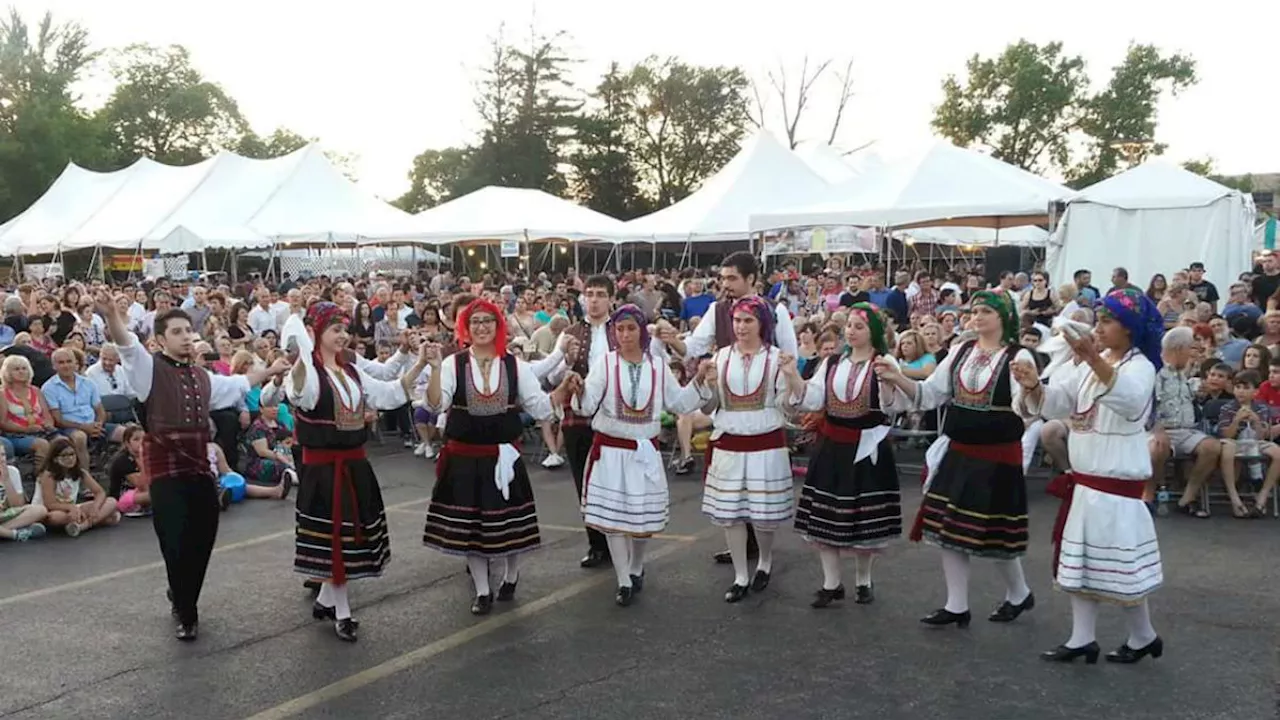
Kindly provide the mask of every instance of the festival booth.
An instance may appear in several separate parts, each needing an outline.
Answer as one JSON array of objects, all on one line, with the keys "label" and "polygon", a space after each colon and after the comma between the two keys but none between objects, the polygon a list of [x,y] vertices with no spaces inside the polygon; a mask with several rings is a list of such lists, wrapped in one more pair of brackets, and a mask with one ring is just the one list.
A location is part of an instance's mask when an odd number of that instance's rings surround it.
[{"label": "festival booth", "polygon": [[760,131],[746,141],[736,156],[692,194],[671,206],[626,223],[628,234],[634,239],[661,244],[683,244],[681,263],[698,264],[694,253],[725,254],[730,250],[747,248],[752,234],[749,221],[751,213],[810,201],[828,189],[828,183],[801,158],[767,132]]},{"label": "festival booth", "polygon": [[1125,267],[1133,284],[1144,285],[1154,273],[1169,274],[1194,262],[1204,262],[1208,277],[1223,288],[1252,267],[1251,256],[1256,213],[1252,197],[1157,158],[1085,189],[1070,201],[1060,225],[1049,241],[1046,268],[1054,278],[1070,277],[1077,269],[1088,269],[1097,274],[1109,274],[1114,267]]}]

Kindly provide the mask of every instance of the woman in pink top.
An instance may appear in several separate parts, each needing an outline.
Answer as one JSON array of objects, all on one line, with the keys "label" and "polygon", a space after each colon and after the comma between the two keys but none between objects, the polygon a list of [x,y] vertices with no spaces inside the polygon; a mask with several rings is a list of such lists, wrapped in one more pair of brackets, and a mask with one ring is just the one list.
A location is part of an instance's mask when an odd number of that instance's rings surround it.
[{"label": "woman in pink top", "polygon": [[0,430],[13,446],[15,455],[20,457],[34,452],[37,468],[42,465],[49,446],[45,437],[55,431],[51,414],[42,393],[31,384],[32,370],[27,358],[15,355],[7,357],[0,366],[0,379],[3,383],[3,406],[0,410]]}]

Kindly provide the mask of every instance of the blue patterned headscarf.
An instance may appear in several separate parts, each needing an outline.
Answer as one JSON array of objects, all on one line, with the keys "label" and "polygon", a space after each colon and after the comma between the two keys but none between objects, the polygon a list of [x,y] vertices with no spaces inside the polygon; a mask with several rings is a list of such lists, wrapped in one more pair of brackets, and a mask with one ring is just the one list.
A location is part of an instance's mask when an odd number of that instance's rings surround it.
[{"label": "blue patterned headscarf", "polygon": [[639,327],[640,351],[647,353],[650,347],[650,338],[648,330],[648,321],[644,311],[634,304],[625,304],[620,307],[610,316],[607,327],[613,347],[617,347],[616,335],[614,329],[617,322],[628,319],[636,322]]},{"label": "blue patterned headscarf", "polygon": [[1098,315],[1110,317],[1118,322],[1129,332],[1132,346],[1146,357],[1158,371],[1162,366],[1161,352],[1164,329],[1164,318],[1154,302],[1143,293],[1135,288],[1123,288],[1112,291],[1103,299],[1097,309]]}]

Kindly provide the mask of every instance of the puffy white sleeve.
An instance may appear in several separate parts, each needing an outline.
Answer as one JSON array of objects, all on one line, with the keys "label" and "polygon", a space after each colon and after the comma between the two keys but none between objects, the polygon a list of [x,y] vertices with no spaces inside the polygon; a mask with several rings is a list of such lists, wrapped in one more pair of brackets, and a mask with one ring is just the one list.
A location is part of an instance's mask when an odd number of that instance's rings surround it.
[{"label": "puffy white sleeve", "polygon": [[140,342],[137,335],[131,332],[128,335],[128,343],[117,345],[124,372],[128,382],[135,392],[138,400],[144,402],[149,396],[152,385],[154,366],[154,358]]},{"label": "puffy white sleeve", "polygon": [[427,400],[425,404],[428,410],[442,415],[449,410],[456,390],[458,354],[452,354],[442,359],[440,370],[440,403],[438,407],[432,407]]},{"label": "puffy white sleeve", "polygon": [[541,421],[552,417],[555,412],[548,394],[542,390],[540,381],[529,364],[521,360],[516,360],[518,392],[522,409],[536,420]]},{"label": "puffy white sleeve", "polygon": [[916,382],[916,391],[914,396],[911,400],[911,410],[931,410],[946,404],[951,398],[952,393],[951,382],[951,368],[959,352],[950,352],[935,368],[932,374],[924,380]]},{"label": "puffy white sleeve", "polygon": [[211,409],[221,409],[241,406],[252,387],[249,382],[247,377],[243,375],[223,376],[210,373],[210,392],[209,405]]},{"label": "puffy white sleeve", "polygon": [[260,406],[275,404],[287,400],[287,392],[284,384],[288,382],[288,376],[286,375],[283,382],[278,385],[275,382],[269,381],[262,386],[260,397]]},{"label": "puffy white sleeve", "polygon": [[[883,413],[892,414],[907,412],[911,409],[911,399],[893,384],[881,382],[879,388],[880,409]],[[896,357],[887,354],[882,356],[886,360],[895,368],[901,366]],[[872,376],[868,381],[878,381]]]},{"label": "puffy white sleeve", "polygon": [[827,369],[830,357],[820,362],[810,379],[806,381],[804,394],[796,406],[796,411],[806,413],[819,411],[823,409],[825,390],[825,384]]},{"label": "puffy white sleeve", "polygon": [[656,362],[662,362],[664,365],[670,362],[670,352],[665,343],[656,337],[651,337],[649,347],[649,352]]},{"label": "puffy white sleeve", "polygon": [[780,302],[775,305],[775,342],[778,348],[794,357],[798,357],[798,342],[791,314],[785,302]]},{"label": "puffy white sleeve", "polygon": [[388,380],[379,379],[362,370],[357,369],[366,401],[371,406],[379,410],[394,410],[403,406],[409,402],[409,398],[400,379]]},{"label": "puffy white sleeve", "polygon": [[356,356],[356,363],[358,370],[376,379],[385,380],[395,380],[407,369],[407,362],[410,356],[399,350],[384,362],[371,360],[359,355]]},{"label": "puffy white sleeve", "polygon": [[[310,360],[310,355],[302,355],[295,365],[295,369],[286,374],[284,381],[287,396],[291,405],[303,411],[313,411],[319,399],[320,389],[319,375],[314,365]],[[304,368],[305,372],[304,380],[300,390],[295,387],[293,374],[299,364]]]},{"label": "puffy white sleeve", "polygon": [[1156,372],[1153,365],[1144,356],[1136,354],[1127,360],[1122,362],[1116,367],[1111,387],[1102,389],[1097,401],[1132,423],[1142,420],[1148,411],[1152,402]]},{"label": "puffy white sleeve", "polygon": [[[544,379],[552,383],[552,375],[561,365],[564,359],[564,356],[558,341],[553,351],[544,358],[530,364],[535,375],[540,381]],[[555,379],[556,385],[562,378],[564,373],[560,373],[560,377]]]},{"label": "puffy white sleeve", "polygon": [[608,383],[608,364],[609,352],[600,356],[590,369],[584,383],[584,387],[579,404],[575,410],[577,414],[590,417],[597,412],[606,392]]}]

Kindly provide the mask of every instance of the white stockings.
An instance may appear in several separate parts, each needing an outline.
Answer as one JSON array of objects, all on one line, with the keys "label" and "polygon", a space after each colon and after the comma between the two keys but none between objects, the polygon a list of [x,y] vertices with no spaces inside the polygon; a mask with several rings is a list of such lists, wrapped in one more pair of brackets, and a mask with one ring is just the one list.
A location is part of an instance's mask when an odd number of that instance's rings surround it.
[{"label": "white stockings", "polygon": [[941,550],[943,571],[947,588],[947,600],[945,608],[948,612],[957,614],[967,612],[969,608],[968,595],[970,571],[969,555],[945,548]]},{"label": "white stockings", "polygon": [[334,608],[336,618],[340,620],[350,618],[351,612],[346,585],[335,585],[330,581],[326,581],[321,586],[317,601],[321,605],[327,608]]}]

